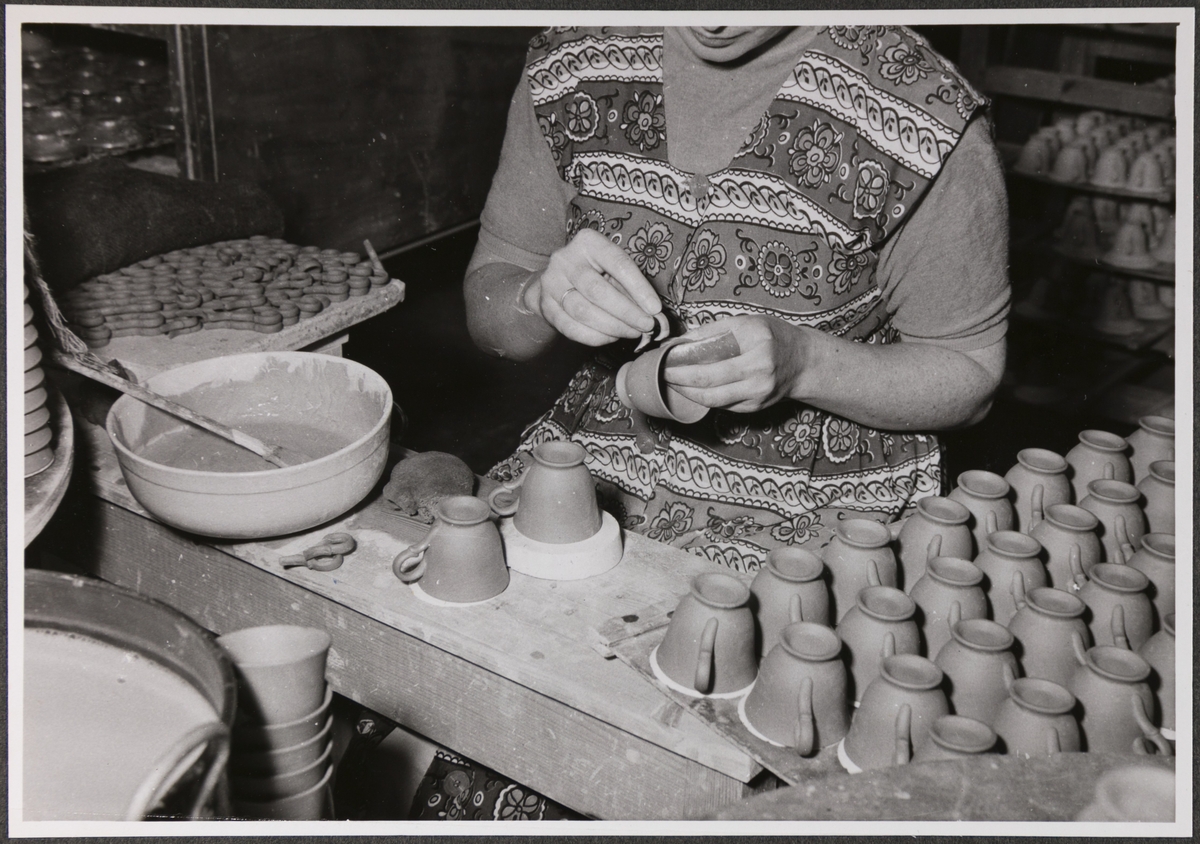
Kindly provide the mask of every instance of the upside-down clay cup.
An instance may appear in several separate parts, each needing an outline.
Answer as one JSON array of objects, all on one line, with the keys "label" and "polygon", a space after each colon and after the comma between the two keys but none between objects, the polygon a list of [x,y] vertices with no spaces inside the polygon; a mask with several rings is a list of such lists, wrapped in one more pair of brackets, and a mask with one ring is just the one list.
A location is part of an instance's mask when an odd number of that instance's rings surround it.
[{"label": "upside-down clay cup", "polygon": [[400,553],[393,562],[393,572],[402,582],[411,583],[419,581],[422,590],[433,598],[451,603],[472,603],[492,598],[505,590],[510,582],[500,533],[491,518],[491,510],[485,502],[472,496],[449,496],[438,502],[435,511],[435,523],[422,542]]},{"label": "upside-down clay cup", "polygon": [[863,588],[873,585],[896,586],[898,575],[896,558],[889,544],[891,538],[888,528],[878,522],[862,519],[848,519],[835,525],[834,536],[822,553],[829,577],[832,609],[831,618],[837,622],[854,607],[858,594]]},{"label": "upside-down clay cup", "polygon": [[867,689],[842,746],[847,761],[860,770],[877,769],[907,764],[926,742],[933,724],[940,718],[949,714],[949,706],[941,687],[943,676],[941,670],[929,660],[914,654],[895,655],[884,660],[879,674]]},{"label": "upside-down clay cup", "polygon": [[1142,536],[1146,533],[1145,517],[1139,505],[1140,491],[1129,483],[1112,480],[1095,480],[1089,484],[1088,493],[1080,503],[1080,507],[1091,512],[1099,521],[1099,533],[1105,561],[1122,563],[1127,561],[1129,557],[1141,544]]},{"label": "upside-down clay cup", "polygon": [[931,727],[928,741],[914,753],[912,762],[916,763],[964,758],[968,758],[992,751],[997,743],[997,735],[988,724],[972,718],[959,715],[946,715],[937,719]]},{"label": "upside-down clay cup", "polygon": [[219,637],[217,641],[233,661],[239,680],[239,710],[249,720],[270,724],[290,722],[303,717],[320,707],[326,692],[325,670],[327,655],[333,640],[325,630],[293,625],[269,625],[242,629]]},{"label": "upside-down clay cup", "polygon": [[1072,488],[1073,502],[1077,504],[1086,496],[1088,483],[1094,480],[1107,478],[1131,483],[1132,469],[1126,453],[1128,445],[1124,438],[1104,431],[1089,429],[1078,434],[1079,443],[1068,452],[1065,458],[1070,467],[1068,474]]},{"label": "upside-down clay cup", "polygon": [[1136,485],[1143,497],[1142,509],[1146,520],[1148,531],[1156,533],[1175,534],[1175,464],[1173,460],[1162,460],[1151,463],[1147,475]]},{"label": "upside-down clay cup", "polygon": [[897,538],[901,582],[907,586],[915,583],[925,571],[927,561],[933,557],[942,556],[970,559],[974,558],[972,533],[968,525],[971,515],[970,511],[959,502],[946,497],[930,496],[919,500],[913,513],[902,525]]},{"label": "upside-down clay cup", "polygon": [[985,550],[975,559],[975,565],[985,574],[985,589],[991,609],[991,618],[1002,625],[1007,625],[1016,612],[1018,595],[1031,589],[1047,585],[1045,566],[1041,559],[1042,545],[1033,537],[1013,531],[998,531],[987,538]]},{"label": "upside-down clay cup", "polygon": [[1018,602],[1018,610],[1007,627],[1015,639],[1014,648],[1026,676],[1049,680],[1065,686],[1077,666],[1072,642],[1077,635],[1086,646],[1092,642],[1090,631],[1084,618],[1087,608],[1083,601],[1073,593],[1046,587],[1030,589]]},{"label": "upside-down clay cup", "polygon": [[[537,541],[552,544],[567,544],[588,540],[601,529],[602,519],[598,506],[593,478],[585,465],[586,452],[580,444],[568,441],[551,441],[539,444],[532,451],[533,463],[519,478],[492,491],[488,498],[489,505],[501,516],[513,515],[513,525],[522,535]],[[519,489],[519,500],[500,501],[501,496],[510,496]]]},{"label": "upside-down clay cup", "polygon": [[1162,533],[1147,533],[1142,538],[1142,547],[1127,561],[1130,566],[1142,572],[1150,581],[1149,594],[1155,609],[1156,620],[1159,624],[1170,614],[1174,614],[1176,607],[1176,588],[1175,584],[1176,570],[1175,558],[1176,550],[1174,534]]},{"label": "upside-down clay cup", "polygon": [[1070,504],[1055,504],[1046,508],[1045,518],[1037,523],[1028,533],[1042,545],[1045,557],[1047,584],[1059,590],[1074,590],[1074,573],[1077,567],[1086,572],[1103,559],[1103,550],[1098,533],[1099,521],[1092,512]]},{"label": "upside-down clay cup", "polygon": [[892,586],[869,586],[859,592],[856,604],[839,622],[837,632],[844,643],[852,682],[851,693],[854,700],[860,700],[869,683],[878,675],[880,663],[886,658],[896,654],[918,654],[920,649],[920,635],[915,619],[916,605],[911,598]]},{"label": "upside-down clay cup", "polygon": [[1174,613],[1170,613],[1163,619],[1163,627],[1141,646],[1138,652],[1152,668],[1152,674],[1149,681],[1158,703],[1159,720],[1164,736],[1170,740],[1175,740],[1176,720],[1175,698],[1176,688],[1176,642],[1174,621],[1175,617]]},{"label": "upside-down clay cup", "polygon": [[663,376],[667,354],[673,347],[684,342],[681,338],[673,338],[621,366],[617,373],[615,387],[618,398],[625,405],[653,417],[670,419],[681,423],[695,423],[706,415],[709,408],[689,399],[665,383]]},{"label": "upside-down clay cup", "polygon": [[989,619],[971,619],[954,624],[951,640],[943,646],[934,661],[946,676],[949,699],[954,713],[990,723],[999,705],[1007,696],[1007,686],[1019,672],[1018,663],[1011,650],[1015,638],[1006,628]]},{"label": "upside-down clay cup", "polygon": [[757,731],[778,744],[794,748],[802,755],[808,755],[821,748],[836,744],[844,737],[849,727],[850,719],[846,668],[840,657],[842,642],[832,630],[822,625],[799,621],[784,628],[778,642],[763,660],[757,679],[745,701],[745,717]]},{"label": "upside-down clay cup", "polygon": [[822,576],[825,568],[823,561],[813,552],[797,548],[779,548],[768,552],[766,565],[761,568],[750,585],[751,601],[758,627],[759,657],[765,656],[779,642],[781,631],[791,623],[803,621],[830,626],[830,614],[828,589]]},{"label": "upside-down clay cup", "polygon": [[1079,726],[1073,711],[1076,706],[1076,698],[1062,685],[1045,679],[1024,677],[1014,679],[1008,689],[1008,698],[1001,703],[991,725],[999,738],[999,752],[1023,758],[1046,756],[1061,752],[1076,752],[1080,750],[1081,742]]},{"label": "upside-down clay cup", "polygon": [[935,557],[929,561],[925,574],[913,585],[910,596],[918,607],[917,617],[924,642],[924,655],[934,658],[951,637],[950,628],[963,619],[986,618],[988,608],[986,596],[982,588],[983,574],[978,567],[969,561],[947,557]]},{"label": "upside-down clay cup", "polygon": [[750,605],[750,591],[740,580],[722,572],[706,572],[694,577],[689,592],[677,605],[662,641],[656,649],[655,658],[659,669],[672,681],[682,687],[703,694],[725,695],[745,689],[755,680],[758,666],[754,617]]},{"label": "upside-down clay cup", "polygon": [[1135,652],[1113,646],[1099,645],[1085,651],[1078,639],[1075,645],[1078,666],[1066,688],[1079,700],[1081,709],[1080,728],[1083,739],[1083,749],[1088,752],[1149,753],[1148,743],[1164,756],[1172,755],[1172,749],[1153,722],[1154,698],[1147,682],[1151,673],[1150,665]]},{"label": "upside-down clay cup", "polygon": [[1153,462],[1163,460],[1174,460],[1175,420],[1164,416],[1149,415],[1139,419],[1139,428],[1126,438],[1129,446],[1129,459],[1133,475],[1132,483],[1137,483],[1148,475],[1150,466]]},{"label": "upside-down clay cup", "polygon": [[950,493],[949,498],[963,504],[971,514],[968,524],[972,533],[974,554],[986,548],[986,537],[998,530],[1012,530],[1014,526],[1013,506],[1009,500],[1011,487],[1005,479],[994,473],[983,470],[969,470],[959,475],[956,488]]},{"label": "upside-down clay cup", "polygon": [[1092,568],[1090,575],[1078,574],[1079,596],[1089,608],[1089,628],[1096,645],[1115,645],[1122,648],[1137,650],[1153,634],[1154,616],[1153,606],[1147,594],[1151,582],[1145,574],[1132,566],[1101,562]]},{"label": "upside-down clay cup", "polygon": [[1071,489],[1066,474],[1068,467],[1064,458],[1053,451],[1037,448],[1028,448],[1020,451],[1017,456],[1017,463],[1006,473],[1005,478],[1011,487],[1014,509],[1014,528],[1028,534],[1034,525],[1044,517],[1045,508],[1055,504],[1065,504],[1070,502]]}]

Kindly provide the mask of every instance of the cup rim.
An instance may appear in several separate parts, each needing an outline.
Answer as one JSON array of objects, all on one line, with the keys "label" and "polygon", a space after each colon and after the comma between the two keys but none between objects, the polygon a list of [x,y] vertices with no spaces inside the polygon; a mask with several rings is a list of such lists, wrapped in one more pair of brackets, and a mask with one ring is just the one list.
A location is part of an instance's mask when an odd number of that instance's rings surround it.
[{"label": "cup rim", "polygon": [[1174,534],[1159,532],[1149,532],[1142,536],[1142,548],[1163,561],[1174,565],[1176,558],[1176,542]]},{"label": "cup rim", "polygon": [[1160,482],[1174,486],[1175,482],[1175,460],[1158,460],[1150,463],[1148,469],[1150,475]]},{"label": "cup rim", "polygon": [[[984,576],[982,570],[974,563],[966,559],[948,556],[938,556],[930,559],[926,565],[926,571],[931,577],[939,582],[949,585],[963,587],[978,586],[982,581]],[[954,577],[955,573],[962,577]]]},{"label": "cup rim", "polygon": [[242,770],[238,769],[237,754],[231,754],[229,762],[229,774],[231,782],[263,780],[278,781],[296,777],[310,772],[321,765],[330,763],[332,758],[333,743],[331,738],[325,736],[324,747],[319,755],[315,760],[296,770],[279,772],[263,772]]},{"label": "cup rim", "polygon": [[[1085,660],[1088,667],[1096,673],[1107,679],[1128,684],[1143,682],[1150,676],[1151,667],[1142,657],[1132,651],[1110,645],[1097,645],[1088,650],[1085,655]],[[1128,669],[1124,672],[1120,671],[1121,668]]]},{"label": "cup rim", "polygon": [[[1016,639],[1008,629],[996,622],[983,618],[963,619],[950,628],[952,638],[960,644],[972,650],[993,653],[999,653],[1009,650]],[[972,638],[976,634],[980,635]]]},{"label": "cup rim", "polygon": [[[821,577],[824,569],[824,562],[819,555],[805,549],[797,548],[778,548],[768,552],[766,564],[771,573],[782,580],[795,583],[801,583],[810,582]],[[801,568],[789,571],[781,569],[779,563],[781,557],[785,559],[790,558],[789,562],[798,563]]]},{"label": "cup rim", "polygon": [[970,517],[970,513],[965,506],[958,502],[943,496],[927,496],[918,500],[917,509],[927,518],[939,524],[952,525],[966,524]]},{"label": "cup rim", "polygon": [[1086,429],[1077,435],[1080,443],[1098,450],[1113,453],[1124,452],[1127,446],[1127,442],[1124,438],[1110,432],[1097,429]]},{"label": "cup rim", "polygon": [[331,739],[334,718],[331,714],[326,717],[322,726],[316,733],[294,744],[279,748],[262,748],[242,747],[235,750],[231,755],[231,765],[233,760],[254,757],[265,760],[282,758],[285,754]]},{"label": "cup rim", "polygon": [[1169,436],[1173,438],[1175,434],[1175,420],[1169,417],[1158,415],[1148,415],[1142,417],[1138,420],[1139,428],[1150,433],[1165,436]]},{"label": "cup rim", "polygon": [[[884,585],[863,587],[856,597],[856,606],[865,614],[872,618],[883,621],[894,622],[906,621],[912,618],[916,609],[916,604],[912,598],[897,588]],[[895,605],[895,612],[889,612],[888,608],[880,605],[885,600]]]},{"label": "cup rim", "polygon": [[543,465],[553,468],[570,468],[582,464],[586,458],[586,451],[582,445],[569,440],[551,440],[536,445],[531,453],[535,461]]},{"label": "cup rim", "polygon": [[[1076,699],[1073,693],[1062,684],[1043,678],[1022,677],[1014,679],[1009,691],[1009,696],[1019,707],[1042,714],[1059,715],[1069,713],[1076,706]],[[1036,690],[1041,691],[1040,700],[1033,699],[1024,692]]]},{"label": "cup rim", "polygon": [[1042,550],[1042,545],[1037,539],[1021,532],[1008,530],[1000,530],[989,534],[986,539],[986,545],[989,550],[999,555],[1011,558],[1030,558],[1038,556]]},{"label": "cup rim", "polygon": [[[800,621],[789,624],[782,629],[780,636],[780,643],[786,652],[800,659],[811,662],[822,662],[836,658],[841,651],[843,644],[841,639],[833,629],[817,623]],[[805,650],[796,640],[803,636],[815,646]]]},{"label": "cup rim", "polygon": [[1019,451],[1017,457],[1018,463],[1031,471],[1043,474],[1060,474],[1066,471],[1068,467],[1067,460],[1056,452],[1041,448],[1027,448]]},{"label": "cup rim", "polygon": [[1076,505],[1065,503],[1056,503],[1046,507],[1044,512],[1045,518],[1057,527],[1074,532],[1092,532],[1099,526],[1099,519],[1094,513]]},{"label": "cup rim", "polygon": [[[329,650],[332,644],[332,638],[327,630],[303,625],[275,624],[243,628],[217,637],[217,641],[239,669],[250,669],[276,667],[304,661]],[[276,642],[275,637],[281,637],[290,652],[281,654],[275,653],[263,654],[256,650],[262,647],[263,636],[271,646]]]},{"label": "cup rim", "polygon": [[852,518],[838,523],[835,527],[835,535],[846,544],[857,548],[872,549],[879,548],[887,545],[891,537],[887,527],[881,523],[870,519]]},{"label": "cup rim", "polygon": [[307,799],[317,792],[327,787],[332,777],[335,765],[330,764],[326,772],[318,783],[310,788],[292,795],[280,798],[265,800],[238,799],[233,801],[236,807],[238,805],[260,807],[278,807],[301,802]]},{"label": "cup rim", "polygon": [[1107,503],[1128,504],[1137,502],[1140,496],[1140,491],[1133,485],[1125,482],[1112,479],[1097,479],[1090,481],[1087,485],[1088,494]]},{"label": "cup rim", "polygon": [[292,721],[280,723],[267,723],[256,721],[247,722],[240,724],[235,724],[234,728],[235,732],[242,728],[254,732],[262,731],[269,735],[273,732],[282,732],[289,729],[293,729],[311,721],[323,721],[322,716],[329,708],[332,701],[333,691],[332,686],[327,683],[322,705],[312,712]]},{"label": "cup rim", "polygon": [[490,517],[491,511],[487,503],[478,497],[470,495],[452,495],[443,498],[436,504],[437,518],[449,524],[460,526],[467,526],[481,523]]},{"label": "cup rim", "polygon": [[[948,714],[936,718],[930,728],[930,739],[945,749],[966,753],[985,753],[994,746],[998,738],[994,730],[988,725],[976,719],[956,714]],[[957,735],[946,735],[947,728],[962,731]]]},{"label": "cup rim", "polygon": [[[1032,610],[1041,614],[1057,618],[1069,619],[1081,617],[1086,609],[1086,605],[1077,595],[1045,585],[1028,590],[1026,594],[1026,603]],[[1058,602],[1060,606],[1053,606],[1053,602]]]},{"label": "cup rim", "polygon": [[[924,657],[914,654],[897,654],[883,659],[880,668],[880,675],[892,684],[901,688],[918,691],[926,691],[936,689],[943,681],[944,673],[935,663]],[[903,676],[906,672],[910,676]]]},{"label": "cup rim", "polygon": [[[741,581],[732,575],[714,571],[701,573],[693,578],[690,587],[691,594],[707,606],[719,609],[734,609],[744,606],[750,598],[749,588]],[[730,594],[724,597],[719,595],[705,594],[705,586],[715,589],[729,590]]]},{"label": "cup rim", "polygon": [[1089,579],[1100,587],[1111,591],[1130,594],[1136,594],[1144,591],[1150,586],[1150,580],[1142,571],[1129,565],[1104,562],[1094,564],[1088,574]]},{"label": "cup rim", "polygon": [[983,469],[972,469],[961,472],[957,479],[957,486],[969,495],[987,500],[996,500],[1006,497],[1011,489],[1010,484],[998,474]]}]

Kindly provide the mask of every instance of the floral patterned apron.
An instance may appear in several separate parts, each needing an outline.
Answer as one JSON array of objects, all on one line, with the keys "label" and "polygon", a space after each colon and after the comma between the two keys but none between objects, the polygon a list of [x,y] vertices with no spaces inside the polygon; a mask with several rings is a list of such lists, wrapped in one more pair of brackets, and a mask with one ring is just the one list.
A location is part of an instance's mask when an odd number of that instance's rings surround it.
[{"label": "floral patterned apron", "polygon": [[[552,29],[532,40],[526,72],[537,120],[562,178],[578,190],[570,205],[569,236],[592,227],[626,250],[661,296],[675,333],[730,316],[763,314],[860,342],[889,343],[897,339],[875,279],[878,250],[925,193],[982,100],[917,34],[901,27],[833,27],[820,30],[728,167],[704,179],[670,166],[663,98],[663,32],[644,29]],[[583,445],[604,504],[629,528],[737,570],[754,571],[775,546],[826,544],[838,519],[854,517],[893,521],[922,497],[940,491],[940,450],[935,436],[878,431],[790,399],[752,414],[716,411],[692,426],[647,417],[620,404],[614,389],[615,370],[632,352],[618,343],[581,368],[555,406],[527,429],[517,454],[493,468],[491,476],[502,481],[519,474],[532,446],[550,439],[570,439]]]}]

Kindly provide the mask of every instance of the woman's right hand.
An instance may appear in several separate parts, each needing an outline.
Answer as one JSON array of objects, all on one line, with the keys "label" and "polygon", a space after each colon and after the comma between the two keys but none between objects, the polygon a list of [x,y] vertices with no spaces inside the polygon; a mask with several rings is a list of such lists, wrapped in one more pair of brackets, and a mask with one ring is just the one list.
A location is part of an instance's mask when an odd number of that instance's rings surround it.
[{"label": "woman's right hand", "polygon": [[619,247],[595,230],[584,228],[566,245],[551,255],[547,269],[525,289],[523,306],[539,314],[559,332],[570,339],[589,346],[602,346],[621,338],[636,338],[657,328],[653,316],[663,309],[658,295],[630,257]]}]

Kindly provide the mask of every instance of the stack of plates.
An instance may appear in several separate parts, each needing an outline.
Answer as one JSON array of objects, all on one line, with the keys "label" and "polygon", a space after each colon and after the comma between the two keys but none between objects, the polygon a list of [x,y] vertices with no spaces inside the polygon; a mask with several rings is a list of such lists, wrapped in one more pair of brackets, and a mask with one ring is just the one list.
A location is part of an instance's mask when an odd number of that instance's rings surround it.
[{"label": "stack of plates", "polygon": [[24,476],[29,477],[44,471],[54,462],[54,453],[51,444],[53,435],[50,425],[50,411],[47,405],[48,396],[45,381],[45,373],[41,365],[42,353],[37,344],[38,332],[33,324],[33,310],[28,301],[29,291],[26,285],[24,309],[24,468]]}]

